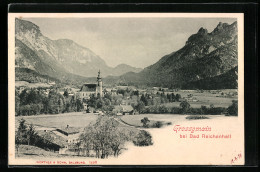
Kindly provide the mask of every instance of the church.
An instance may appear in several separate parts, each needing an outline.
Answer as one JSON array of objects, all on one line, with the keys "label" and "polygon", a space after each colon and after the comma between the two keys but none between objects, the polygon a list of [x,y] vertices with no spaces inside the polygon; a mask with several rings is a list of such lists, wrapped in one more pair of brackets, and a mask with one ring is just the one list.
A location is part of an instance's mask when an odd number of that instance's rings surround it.
[{"label": "church", "polygon": [[97,98],[98,94],[100,97],[103,97],[103,95],[102,80],[101,75],[100,70],[99,70],[97,78],[97,83],[89,83],[83,84],[83,85],[78,93],[79,98],[84,99],[89,99],[92,94],[94,94]]}]

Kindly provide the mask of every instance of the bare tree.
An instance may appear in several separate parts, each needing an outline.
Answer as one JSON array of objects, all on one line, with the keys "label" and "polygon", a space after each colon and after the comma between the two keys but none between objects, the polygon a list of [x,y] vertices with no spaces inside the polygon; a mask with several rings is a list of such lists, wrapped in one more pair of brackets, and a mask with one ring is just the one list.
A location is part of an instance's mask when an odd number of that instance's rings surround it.
[{"label": "bare tree", "polygon": [[96,158],[108,158],[108,156],[112,154],[117,157],[120,153],[120,152],[123,148],[124,144],[128,138],[128,137],[125,131],[120,128],[119,127],[119,122],[114,119],[107,116],[100,116],[94,124],[90,124],[87,128],[86,126],[84,133],[80,136],[80,141],[83,146],[83,147],[87,153],[88,154],[91,149],[95,151],[96,155]]}]

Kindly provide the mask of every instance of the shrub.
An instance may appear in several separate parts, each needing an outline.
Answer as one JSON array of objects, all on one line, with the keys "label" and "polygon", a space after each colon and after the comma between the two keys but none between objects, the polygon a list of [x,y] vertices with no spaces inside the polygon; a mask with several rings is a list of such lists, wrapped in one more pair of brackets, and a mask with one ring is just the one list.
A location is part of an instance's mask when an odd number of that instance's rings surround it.
[{"label": "shrub", "polygon": [[172,125],[172,122],[167,122],[166,125]]},{"label": "shrub", "polygon": [[232,101],[232,105],[227,108],[228,115],[234,116],[238,116],[238,101],[234,100]]},{"label": "shrub", "polygon": [[139,146],[146,146],[153,145],[152,140],[152,136],[147,131],[143,130],[141,130],[134,139],[133,141],[134,145]]},{"label": "shrub", "polygon": [[147,117],[143,117],[145,118],[141,119],[141,123],[143,124],[143,127],[147,128],[149,124],[148,124],[150,121]]},{"label": "shrub", "polygon": [[203,116],[199,116],[195,115],[197,116],[187,116],[186,119],[192,120],[205,119],[209,119],[209,117]]},{"label": "shrub", "polygon": [[183,113],[186,113],[190,108],[190,104],[186,101],[182,101],[180,104],[180,106],[182,110]]},{"label": "shrub", "polygon": [[161,128],[163,126],[163,122],[159,121],[156,121],[156,122],[152,124],[152,128]]}]

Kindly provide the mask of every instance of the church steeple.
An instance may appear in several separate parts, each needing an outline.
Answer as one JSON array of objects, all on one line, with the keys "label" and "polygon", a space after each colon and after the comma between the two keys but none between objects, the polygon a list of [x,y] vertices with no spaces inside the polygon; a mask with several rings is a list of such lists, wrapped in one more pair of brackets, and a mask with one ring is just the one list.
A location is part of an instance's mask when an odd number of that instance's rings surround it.
[{"label": "church steeple", "polygon": [[98,89],[97,90],[102,98],[103,96],[102,84],[102,80],[100,71],[99,69],[97,79],[97,83]]},{"label": "church steeple", "polygon": [[100,74],[100,70],[99,68],[97,80],[98,81],[102,79]]},{"label": "church steeple", "polygon": [[100,82],[102,82],[101,74],[100,73],[100,69],[98,72],[97,83],[98,81],[98,86],[100,86]]}]

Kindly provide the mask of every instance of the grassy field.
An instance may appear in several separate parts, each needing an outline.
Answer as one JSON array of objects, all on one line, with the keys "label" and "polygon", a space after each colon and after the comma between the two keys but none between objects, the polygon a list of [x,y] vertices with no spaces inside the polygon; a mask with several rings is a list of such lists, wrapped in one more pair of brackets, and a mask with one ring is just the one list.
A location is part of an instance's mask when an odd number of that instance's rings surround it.
[{"label": "grassy field", "polygon": [[128,124],[139,127],[141,127],[144,125],[141,122],[141,120],[145,117],[146,117],[150,120],[150,124],[155,123],[157,121],[167,122],[171,122],[177,120],[175,121],[183,120],[185,115],[161,114],[141,114],[139,115],[126,115],[121,117],[121,120]]},{"label": "grassy field", "polygon": [[[91,114],[87,114],[82,112],[72,112],[74,113],[69,113],[53,115],[45,115],[29,116],[17,117],[15,118],[16,122],[16,128],[18,128],[19,122],[22,118],[26,120],[27,124],[32,124],[36,126],[36,127],[57,128],[62,128],[67,126],[68,125],[72,127],[84,128],[92,122],[94,123],[95,121],[98,117],[98,115]],[[184,116],[186,115],[160,114],[142,114],[138,115],[125,115],[121,117],[122,120],[131,125],[140,126],[142,126],[141,119],[145,118],[143,117],[148,117],[148,118],[151,122],[160,121],[166,121],[179,120],[179,116]]]},{"label": "grassy field", "polygon": [[[15,117],[15,125],[17,130],[19,123],[19,122],[22,118],[25,119],[27,124],[32,124],[39,129],[40,128],[55,128],[53,129],[59,128],[63,128],[67,126],[68,125],[71,127],[83,128],[90,124],[91,123],[95,123],[95,122],[98,117],[98,115],[96,115],[89,113],[77,112],[73,112],[71,113],[60,114],[54,115],[43,115],[31,116]],[[119,127],[124,128],[128,128],[127,126],[120,123],[119,126]]]},{"label": "grassy field", "polygon": [[[179,94],[183,97],[187,97],[190,94],[192,94],[194,99],[195,98],[199,101],[197,102],[189,102],[192,108],[199,108],[203,105],[208,107],[212,104],[216,107],[227,107],[231,105],[232,104],[232,100],[237,100],[237,96],[229,97],[225,97],[221,96],[221,94],[222,92],[226,94],[229,93],[234,93],[237,91],[235,90],[221,90],[218,92],[215,90],[205,91],[202,93],[198,92],[195,90],[181,90],[177,92],[174,92],[174,94]],[[171,102],[173,103],[168,103],[164,104],[165,106],[170,107],[179,107],[180,103],[181,102]]]},{"label": "grassy field", "polygon": [[31,83],[24,81],[15,81],[15,86],[18,87],[23,86],[31,88],[46,87],[50,87],[53,86],[47,83]]},{"label": "grassy field", "polygon": [[20,157],[25,158],[30,158],[47,157],[60,157],[62,156],[57,153],[51,151],[47,151],[38,147],[34,146],[26,145],[20,145],[19,149],[18,150],[18,155],[17,152],[17,148],[16,150],[16,154],[15,154],[18,159]]},{"label": "grassy field", "polygon": [[25,119],[28,124],[32,124],[38,127],[43,127],[58,128],[62,128],[67,126],[68,125],[72,127],[77,127],[82,128],[80,127],[85,127],[91,123],[89,122],[95,122],[96,118],[97,120],[98,115],[84,113],[82,112],[71,112],[73,113],[68,113],[53,115],[45,115],[29,116],[17,117],[15,118],[16,122],[15,121],[16,127],[17,128],[19,124],[18,120],[19,121],[21,118]]}]

